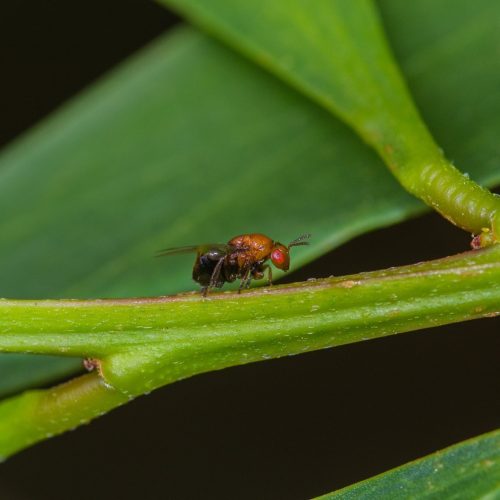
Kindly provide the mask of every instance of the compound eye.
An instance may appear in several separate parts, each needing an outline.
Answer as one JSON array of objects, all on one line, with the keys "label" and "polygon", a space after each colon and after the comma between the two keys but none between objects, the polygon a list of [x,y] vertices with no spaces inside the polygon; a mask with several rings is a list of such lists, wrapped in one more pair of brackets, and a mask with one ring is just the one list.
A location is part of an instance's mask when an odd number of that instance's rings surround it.
[{"label": "compound eye", "polygon": [[282,264],[285,262],[285,258],[284,253],[280,250],[274,250],[272,253],[271,258],[274,263],[278,265],[278,264]]},{"label": "compound eye", "polygon": [[280,269],[284,270],[288,270],[289,264],[289,258],[287,252],[280,248],[276,248],[271,254],[271,259],[275,266]]}]

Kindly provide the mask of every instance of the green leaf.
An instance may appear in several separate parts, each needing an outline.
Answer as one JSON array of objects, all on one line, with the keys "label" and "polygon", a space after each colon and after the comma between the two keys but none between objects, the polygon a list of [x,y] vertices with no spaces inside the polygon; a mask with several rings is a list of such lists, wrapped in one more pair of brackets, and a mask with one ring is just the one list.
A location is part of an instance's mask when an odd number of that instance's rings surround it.
[{"label": "green leaf", "polygon": [[[0,163],[0,227],[4,240],[0,251],[1,295],[20,298],[51,297],[153,295],[194,288],[190,275],[192,256],[156,260],[151,257],[162,247],[225,240],[241,232],[262,231],[286,242],[306,231],[312,232],[311,246],[296,252],[293,263],[305,262],[361,232],[399,220],[419,209],[419,204],[401,191],[376,158],[349,130],[303,97],[217,43],[188,30],[163,39],[74,102],[7,152]],[[17,197],[25,192],[22,206]]]},{"label": "green leaf", "polygon": [[33,386],[42,385],[51,382],[56,378],[62,378],[71,372],[74,372],[83,366],[80,362],[70,358],[55,356],[38,356],[19,354],[6,354],[1,356],[1,363],[0,394],[3,395],[14,393],[22,390],[29,386]]},{"label": "green leaf", "polygon": [[44,391],[29,392],[0,403],[0,455],[5,457],[37,441],[69,429],[135,397],[172,382],[201,373],[257,361],[316,350],[442,324],[498,315],[500,299],[500,245],[439,260],[388,270],[247,291],[240,295],[235,292],[212,294],[206,299],[197,293],[165,297],[139,299],[18,301],[0,300],[0,351],[15,352],[29,348],[31,352],[83,356],[96,359],[99,375],[90,374]]},{"label": "green leaf", "polygon": [[379,498],[386,500],[407,499],[477,499],[481,498],[496,499],[500,497],[500,430],[468,440],[428,456],[338,491],[319,497],[323,500],[334,499],[357,500]]},{"label": "green leaf", "polygon": [[[380,134],[383,128],[395,127],[402,132],[408,132],[413,138],[415,125],[415,112],[397,68],[394,64],[388,51],[375,8],[371,0],[316,0],[313,6],[305,0],[277,0],[271,3],[264,0],[255,0],[250,4],[244,0],[161,0],[164,4],[171,6],[196,23],[206,28],[213,34],[241,51],[346,121],[371,143],[380,139],[372,137],[375,127]],[[404,113],[408,119],[405,125],[399,118]],[[400,141],[406,141],[407,137],[401,136]],[[389,134],[394,135],[396,131],[390,130]]]},{"label": "green leaf", "polygon": [[390,50],[373,0],[316,0],[312,6],[307,0],[278,0],[270,3],[265,0],[256,0],[250,4],[244,0],[162,0],[221,38],[225,40],[329,110],[353,127],[364,140],[373,146],[404,187],[455,224],[472,233],[480,233],[483,229],[500,231],[500,199],[464,175],[447,160],[420,117]]},{"label": "green leaf", "polygon": [[[0,160],[0,228],[3,240],[0,249],[0,297],[77,297],[151,295],[196,288],[190,280],[190,256],[162,260],[149,258],[158,249],[166,246],[227,239],[237,233],[257,230],[286,241],[305,231],[313,232],[312,247],[294,252],[292,266],[298,265],[365,231],[397,222],[421,210],[421,205],[403,192],[383,167],[382,162],[343,125],[303,97],[217,43],[186,29],[159,40],[94,86],[4,152]],[[500,35],[488,25],[499,4],[456,2],[449,13],[443,0],[416,3],[383,2],[382,11],[393,44],[433,132],[442,141],[450,155],[461,164],[470,166],[470,175],[489,184],[500,180],[498,161],[500,155],[498,73],[494,71]],[[17,365],[19,377],[28,376],[27,383],[50,376],[53,365],[14,363],[9,355],[9,374]]]},{"label": "green leaf", "polygon": [[[361,232],[402,219],[419,206],[399,189],[389,175],[375,192],[377,158],[347,130],[314,105],[218,44],[190,31],[183,31],[162,39],[5,152],[0,163],[0,203],[2,242],[0,249],[1,296],[25,297],[154,295],[196,288],[190,278],[191,256],[162,259],[151,258],[162,247],[228,239],[244,231],[262,231],[286,242],[306,231],[314,232],[311,248],[295,253],[294,264],[306,261]],[[29,364],[19,361],[17,378],[46,378],[53,370],[52,364]],[[348,175],[356,185],[357,203],[343,182]],[[305,183],[309,164],[315,167],[315,176]]]}]

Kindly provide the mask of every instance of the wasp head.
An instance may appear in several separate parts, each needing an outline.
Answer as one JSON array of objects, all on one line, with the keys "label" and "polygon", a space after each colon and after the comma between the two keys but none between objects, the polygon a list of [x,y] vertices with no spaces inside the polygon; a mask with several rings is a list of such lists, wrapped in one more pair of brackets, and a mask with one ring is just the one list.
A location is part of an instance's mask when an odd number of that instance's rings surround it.
[{"label": "wasp head", "polygon": [[308,241],[304,241],[310,238],[311,234],[303,234],[291,242],[286,246],[278,242],[274,243],[273,249],[271,253],[271,260],[276,267],[284,271],[288,271],[290,264],[290,260],[289,251],[291,247],[295,246],[308,245]]}]

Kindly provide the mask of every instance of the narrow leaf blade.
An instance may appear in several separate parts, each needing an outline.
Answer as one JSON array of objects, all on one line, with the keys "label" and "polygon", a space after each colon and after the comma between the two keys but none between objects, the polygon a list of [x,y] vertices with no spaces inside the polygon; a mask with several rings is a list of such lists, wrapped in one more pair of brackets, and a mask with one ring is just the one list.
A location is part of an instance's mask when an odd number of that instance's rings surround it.
[{"label": "narrow leaf blade", "polygon": [[383,498],[388,500],[406,498],[447,499],[496,498],[500,497],[500,429],[452,446],[446,449],[338,491],[318,497],[322,500],[337,499],[364,499]]}]

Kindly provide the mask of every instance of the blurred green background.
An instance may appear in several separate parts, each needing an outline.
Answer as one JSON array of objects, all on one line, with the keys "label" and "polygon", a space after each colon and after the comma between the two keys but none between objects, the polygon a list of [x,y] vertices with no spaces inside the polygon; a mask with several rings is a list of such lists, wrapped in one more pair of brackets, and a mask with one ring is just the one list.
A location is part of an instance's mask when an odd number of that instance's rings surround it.
[{"label": "blurred green background", "polygon": [[[153,498],[305,498],[339,488],[463,439],[493,429],[498,421],[498,318],[421,332],[208,374],[167,387],[114,412],[84,428],[43,443],[16,456],[0,467],[0,496],[13,499],[86,498],[90,495]],[[19,265],[5,268],[2,295],[21,296],[81,295],[78,286],[88,296],[125,294],[133,284],[135,293],[167,293],[170,277],[190,288],[190,258],[166,265],[151,260],[144,266],[144,257],[156,249],[161,241],[127,241],[126,225],[141,223],[146,234],[165,221],[147,219],[152,206],[164,207],[162,198],[152,198],[141,213],[142,202],[127,198],[107,199],[97,190],[79,199],[83,178],[72,177],[71,168],[85,162],[85,154],[68,165],[68,188],[41,190],[39,200],[21,199],[19,219],[3,220],[4,227],[13,228],[32,246],[16,249]],[[1,144],[7,144],[139,48],[179,22],[176,16],[151,2],[95,2],[72,6],[58,0],[51,2],[28,1],[1,5]],[[414,262],[465,250],[468,237],[434,214],[394,227],[363,235],[287,277],[287,281],[350,273]],[[50,227],[33,242],[29,230],[50,218],[51,211],[44,213],[43,200],[61,196],[88,203],[89,211],[60,242],[60,252],[41,266],[35,250],[51,243]],[[259,186],[284,203],[284,221],[258,217],[254,230],[268,231],[283,226],[286,238],[292,225],[302,232],[310,230],[310,213],[280,191],[280,179],[267,174]],[[186,123],[187,144],[172,143],[174,156],[201,138],[224,152],[226,145],[216,133],[221,123],[239,119],[225,106],[227,95],[221,95],[218,114],[211,108],[205,124]],[[195,216],[201,240],[237,231],[238,220],[230,217],[223,227],[205,209],[202,198],[196,208],[177,199],[168,218],[180,220],[186,212]],[[290,105],[301,100],[291,91],[281,105],[279,94],[262,96],[264,108],[286,126],[302,126],[304,120],[330,120],[320,109],[305,117],[301,108]],[[258,111],[248,107],[249,132],[260,134],[261,160],[273,165],[286,160],[271,156],[273,135],[280,132],[275,122],[260,124]],[[92,178],[111,184],[125,182],[134,171],[121,171],[119,164],[106,165],[106,123],[103,119],[103,163],[91,169]],[[135,267],[115,259],[103,270],[77,265],[78,261],[91,264],[88,253],[115,255],[119,248],[134,255]],[[289,154],[302,155],[304,166],[313,158],[331,163],[331,153],[320,148],[323,137],[319,137],[317,148],[302,149],[300,141],[291,141]],[[200,152],[200,161],[207,161],[207,178],[179,177],[179,183],[208,183],[210,189],[228,178],[212,178],[211,164],[218,156],[205,158]],[[111,237],[98,227],[107,202],[108,223],[115,220],[116,232]],[[170,180],[160,175],[142,180],[145,190]],[[182,119],[182,92],[172,95],[177,120]],[[319,207],[315,224],[331,224],[326,207]],[[22,180],[27,186],[43,182],[50,170]],[[355,140],[338,125],[326,125],[348,141]],[[387,201],[384,195],[366,202],[368,207]],[[163,246],[193,242],[169,240],[166,232]],[[419,206],[401,191],[401,202]],[[253,193],[240,186],[242,201]],[[373,153],[361,151],[360,164]],[[126,151],[129,138],[124,130],[123,147]],[[0,252],[13,253],[6,242]],[[207,72],[210,68],[210,52],[206,52]],[[129,158],[140,169],[141,159]],[[460,129],[474,124],[454,123]],[[79,249],[67,255],[66,248]],[[26,482],[27,475],[38,479]]]}]

